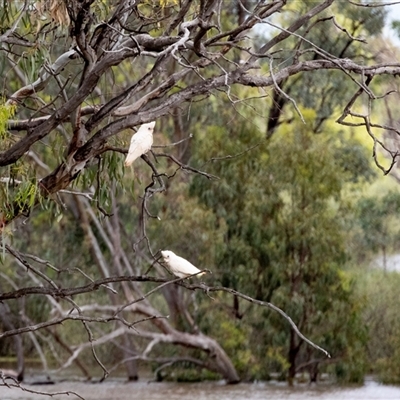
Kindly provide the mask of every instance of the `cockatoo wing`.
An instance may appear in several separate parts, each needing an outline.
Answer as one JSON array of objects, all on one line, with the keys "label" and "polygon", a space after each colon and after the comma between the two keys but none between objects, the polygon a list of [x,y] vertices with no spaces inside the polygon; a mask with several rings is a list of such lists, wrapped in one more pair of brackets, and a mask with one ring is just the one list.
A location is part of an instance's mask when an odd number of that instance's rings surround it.
[{"label": "cockatoo wing", "polygon": [[145,124],[141,125],[138,131],[132,136],[127,156],[124,165],[129,166],[138,158],[150,150],[153,143],[153,133],[155,125],[155,121]]},{"label": "cockatoo wing", "polygon": [[200,270],[188,261],[185,259],[168,250],[160,251],[164,259],[172,273],[180,278],[184,278],[191,275],[198,273],[198,277],[206,273],[204,272],[200,273],[199,274]]}]

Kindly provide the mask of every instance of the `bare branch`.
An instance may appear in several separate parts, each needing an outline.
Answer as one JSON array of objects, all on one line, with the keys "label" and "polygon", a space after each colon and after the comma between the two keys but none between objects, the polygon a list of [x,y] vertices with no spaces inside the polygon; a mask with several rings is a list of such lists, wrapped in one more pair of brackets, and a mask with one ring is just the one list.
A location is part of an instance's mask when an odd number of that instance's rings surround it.
[{"label": "bare branch", "polygon": [[298,336],[307,343],[314,348],[322,352],[329,358],[331,357],[329,353],[324,349],[314,343],[303,335],[299,330],[296,325],[293,321],[283,310],[276,306],[271,303],[258,300],[254,299],[249,296],[243,294],[232,289],[223,287],[210,287],[203,285],[191,285],[186,288],[193,289],[202,289],[207,292],[221,291],[229,293],[239,297],[251,303],[266,307],[278,313],[286,319],[289,323]]},{"label": "bare branch", "polygon": [[150,291],[145,295],[137,299],[117,310],[114,316],[104,318],[89,317],[81,315],[68,315],[35,325],[17,329],[0,334],[0,338],[30,332],[63,322],[67,320],[75,320],[91,322],[108,322],[113,320],[117,320],[124,323],[124,320],[116,316],[119,313],[124,309],[147,298],[149,296],[163,287],[170,284],[178,283],[189,289],[196,290],[204,290],[206,293],[222,291],[238,296],[251,303],[269,308],[283,316],[289,323],[299,337],[311,346],[322,352],[327,356],[330,357],[329,353],[304,336],[299,330],[291,318],[282,310],[271,303],[258,300],[229,288],[222,287],[218,286],[214,287],[207,286],[203,284],[199,285],[189,285],[182,282],[184,278],[169,280],[161,278],[154,278],[146,276],[128,276],[124,277],[111,277],[98,280],[89,285],[82,287],[67,289],[37,288],[28,288],[4,294],[0,294],[0,301],[8,299],[15,298],[29,294],[38,294],[51,295],[57,297],[69,296],[88,292],[92,291],[106,283],[129,281],[140,281],[163,282],[163,284]]},{"label": "bare branch", "polygon": [[77,393],[73,391],[50,392],[39,391],[31,389],[26,387],[22,384],[15,381],[14,379],[12,383],[9,382],[9,378],[5,377],[1,372],[0,377],[1,382],[2,380],[2,385],[6,386],[10,388],[17,388],[27,393],[43,395],[44,396],[52,397],[60,395],[64,395],[68,396],[73,395],[80,399],[85,400],[84,398]]},{"label": "bare branch", "polygon": [[20,89],[12,95],[11,95],[9,100],[6,103],[6,105],[15,104],[22,99],[27,97],[35,93],[44,89],[51,77],[57,75],[65,66],[65,65],[78,56],[75,50],[70,50],[59,57],[54,63],[54,64],[44,69],[44,70],[36,81],[29,85]]}]

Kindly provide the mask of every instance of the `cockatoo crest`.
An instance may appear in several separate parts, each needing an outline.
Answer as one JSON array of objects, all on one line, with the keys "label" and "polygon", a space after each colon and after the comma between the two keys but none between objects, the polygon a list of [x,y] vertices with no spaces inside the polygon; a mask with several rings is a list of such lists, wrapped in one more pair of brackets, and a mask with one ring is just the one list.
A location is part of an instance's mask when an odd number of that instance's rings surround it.
[{"label": "cockatoo crest", "polygon": [[[161,253],[163,260],[167,265],[171,272],[175,275],[180,278],[184,278],[197,273],[201,271],[188,261],[185,259],[168,250],[163,250]],[[200,276],[206,273],[202,272],[197,275]]]},{"label": "cockatoo crest", "polygon": [[155,125],[155,121],[153,121],[148,123],[141,125],[138,131],[132,136],[127,156],[124,163],[125,166],[130,166],[137,158],[146,153],[150,150],[153,143],[153,132]]}]

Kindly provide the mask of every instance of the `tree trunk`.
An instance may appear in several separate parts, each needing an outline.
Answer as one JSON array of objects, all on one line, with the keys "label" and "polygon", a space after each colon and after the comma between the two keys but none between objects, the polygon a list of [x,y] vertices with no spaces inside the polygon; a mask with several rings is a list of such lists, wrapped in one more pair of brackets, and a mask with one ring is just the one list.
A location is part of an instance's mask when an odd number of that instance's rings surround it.
[{"label": "tree trunk", "polygon": [[312,363],[309,369],[310,379],[310,383],[316,383],[318,378],[319,371],[319,367],[318,369],[319,363],[317,362],[313,363]]},{"label": "tree trunk", "polygon": [[[13,337],[16,356],[17,356],[17,371],[8,371],[4,374],[11,376],[16,379],[20,382],[23,381],[24,375],[24,361],[23,344],[21,335],[14,335]],[[0,302],[0,317],[3,323],[4,327],[8,330],[13,330],[16,328],[12,322],[10,317],[11,313],[8,304]]]},{"label": "tree trunk", "polygon": [[[89,243],[89,247],[93,257],[95,259],[100,271],[105,278],[111,275],[108,264],[104,258],[99,244],[91,228],[87,213],[86,212],[84,202],[78,197],[75,198],[79,214],[81,226]],[[138,380],[137,364],[135,359],[131,359],[131,354],[128,349],[135,350],[133,344],[126,335],[123,339],[123,357],[127,360],[124,364],[126,369],[128,380]],[[110,250],[114,254],[113,261],[114,267],[119,274],[122,274],[122,269],[120,263],[119,232],[118,221],[113,224],[113,228],[112,247]],[[107,291],[111,304],[118,306],[120,303],[120,299],[118,295],[111,292]],[[126,285],[122,284],[123,288],[127,290]],[[112,210],[116,213],[116,209]]]},{"label": "tree trunk", "polygon": [[[112,198],[112,215],[109,221],[112,227],[112,233],[110,236],[112,243],[113,261],[115,272],[121,275],[124,273],[121,263],[121,255],[122,251],[121,247],[120,226],[119,222],[117,202],[115,198],[115,183],[113,183]],[[137,361],[134,359],[130,359],[129,349],[136,352],[135,346],[128,335],[124,335],[123,340],[124,345],[123,356],[127,360],[124,364],[126,369],[127,375],[129,381],[134,381],[138,380],[138,374]],[[121,300],[112,296],[115,305]],[[124,291],[128,290],[125,284],[124,286]],[[110,229],[110,225],[106,226]]]},{"label": "tree trunk", "polygon": [[[136,381],[139,379],[138,374],[137,364],[136,360],[130,360],[124,363],[126,370],[128,381]],[[123,340],[124,348],[129,349],[134,349],[135,347],[130,338],[128,335],[123,335]],[[124,357],[129,358],[129,353],[126,351],[124,351]]]},{"label": "tree trunk", "polygon": [[383,259],[383,267],[385,274],[387,271],[387,259],[386,250],[386,246],[383,245],[382,247]]},{"label": "tree trunk", "polygon": [[[188,333],[175,330],[165,319],[153,319],[152,322],[163,334],[163,335],[156,334],[160,342],[174,343],[185,347],[194,348],[202,350],[208,354],[209,358],[204,364],[206,368],[221,375],[228,383],[232,384],[240,382],[240,379],[235,368],[230,359],[217,341],[201,333],[195,334]],[[130,309],[130,310],[144,315],[150,317],[158,314],[156,310],[149,304],[144,304],[146,301],[134,304]]]},{"label": "tree trunk", "polygon": [[[46,329],[51,334],[54,339],[70,356],[73,355],[73,351],[69,345],[63,340],[57,331],[55,326]],[[82,372],[87,380],[91,380],[92,376],[90,371],[88,367],[78,358],[75,358],[73,362]]]},{"label": "tree trunk", "polygon": [[295,376],[296,372],[296,359],[300,349],[302,342],[302,341],[297,342],[297,336],[294,330],[291,327],[290,332],[290,344],[288,356],[288,360],[290,365],[288,373],[288,382],[289,386],[293,386]]}]

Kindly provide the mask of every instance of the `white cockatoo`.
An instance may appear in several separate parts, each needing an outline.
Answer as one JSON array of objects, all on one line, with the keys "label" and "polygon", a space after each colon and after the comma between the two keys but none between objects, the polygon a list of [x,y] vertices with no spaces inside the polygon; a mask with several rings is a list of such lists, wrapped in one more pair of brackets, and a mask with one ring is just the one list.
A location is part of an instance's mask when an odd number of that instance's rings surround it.
[{"label": "white cockatoo", "polygon": [[[184,278],[197,273],[201,271],[188,261],[182,257],[178,256],[173,252],[168,250],[163,250],[161,253],[163,260],[167,265],[170,271],[175,275],[180,278]],[[206,272],[201,272],[196,276],[202,276]]]},{"label": "white cockatoo", "polygon": [[153,143],[153,133],[155,125],[155,121],[151,121],[153,122],[146,123],[140,126],[139,130],[132,136],[127,156],[124,163],[125,166],[130,166],[137,158],[146,153],[150,150]]}]

